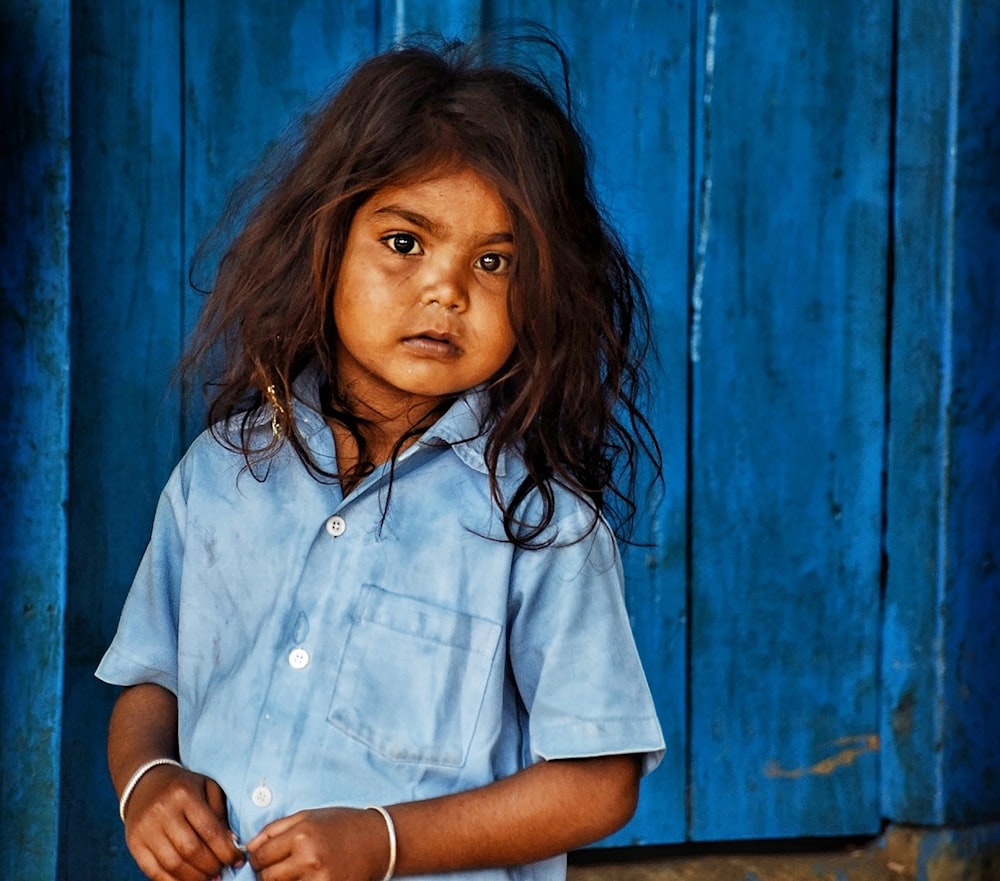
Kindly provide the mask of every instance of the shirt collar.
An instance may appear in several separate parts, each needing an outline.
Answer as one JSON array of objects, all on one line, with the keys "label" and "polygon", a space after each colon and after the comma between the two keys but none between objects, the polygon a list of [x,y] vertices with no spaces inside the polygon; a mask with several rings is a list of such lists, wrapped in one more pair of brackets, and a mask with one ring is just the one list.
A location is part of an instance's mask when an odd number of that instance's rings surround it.
[{"label": "shirt collar", "polygon": [[[488,421],[489,395],[485,384],[469,390],[456,400],[449,408],[418,440],[417,446],[430,447],[446,443],[467,466],[483,474],[489,473],[486,457],[486,448],[489,437]],[[307,440],[326,427],[320,400],[320,391],[324,378],[319,365],[313,362],[304,369],[293,383],[293,410],[302,435]],[[497,462],[497,477],[503,477],[506,472],[506,453],[501,449]]]},{"label": "shirt collar", "polygon": [[[457,399],[438,421],[433,424],[418,441],[422,445],[429,445],[442,441],[448,443],[459,458],[472,469],[485,474],[489,473],[486,457],[486,449],[489,438],[488,420],[489,406],[489,395],[485,386],[479,386],[470,390]],[[506,472],[506,450],[501,450],[497,462],[497,477],[503,477]]]},{"label": "shirt collar", "polygon": [[320,398],[320,390],[324,380],[323,372],[317,362],[311,361],[301,372],[292,383],[292,405],[293,415],[303,440],[309,441],[319,432],[327,427]]}]

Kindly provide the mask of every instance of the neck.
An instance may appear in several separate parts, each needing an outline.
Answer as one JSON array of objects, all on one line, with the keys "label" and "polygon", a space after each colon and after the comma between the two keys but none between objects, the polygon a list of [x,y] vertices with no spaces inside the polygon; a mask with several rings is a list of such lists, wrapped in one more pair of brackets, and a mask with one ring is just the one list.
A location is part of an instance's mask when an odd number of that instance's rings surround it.
[{"label": "neck", "polygon": [[369,472],[405,450],[439,417],[446,402],[435,400],[418,404],[408,401],[405,406],[389,410],[382,408],[378,409],[343,394],[338,395],[331,390],[324,394],[326,419],[335,439],[338,471],[345,494],[350,491]]}]

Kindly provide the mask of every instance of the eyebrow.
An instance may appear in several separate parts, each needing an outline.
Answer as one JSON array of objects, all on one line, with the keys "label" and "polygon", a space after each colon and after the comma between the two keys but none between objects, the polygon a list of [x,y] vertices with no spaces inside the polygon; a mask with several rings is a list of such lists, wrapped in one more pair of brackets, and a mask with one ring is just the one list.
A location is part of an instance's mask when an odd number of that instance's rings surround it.
[{"label": "eyebrow", "polygon": [[[439,225],[424,215],[401,206],[391,204],[377,208],[373,212],[374,216],[393,215],[403,220],[435,235],[439,235],[442,231]],[[481,238],[481,244],[490,244],[513,243],[514,239],[513,233],[506,231],[487,234]]]}]

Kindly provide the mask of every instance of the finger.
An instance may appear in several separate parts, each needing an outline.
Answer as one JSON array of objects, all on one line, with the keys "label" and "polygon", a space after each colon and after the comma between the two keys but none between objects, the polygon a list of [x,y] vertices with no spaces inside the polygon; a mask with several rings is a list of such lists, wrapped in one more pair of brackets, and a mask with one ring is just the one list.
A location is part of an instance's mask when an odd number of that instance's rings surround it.
[{"label": "finger", "polygon": [[214,779],[205,777],[205,797],[210,809],[218,820],[221,828],[212,826],[198,827],[199,832],[215,854],[226,864],[237,866],[244,862],[244,853],[236,845],[233,834],[230,830],[227,807],[227,799],[221,787]]},{"label": "finger", "polygon": [[209,778],[205,778],[205,793],[206,799],[212,811],[221,822],[228,823],[227,808],[227,799],[220,785],[213,779]]},{"label": "finger", "polygon": [[187,823],[175,825],[168,832],[169,843],[172,847],[172,853],[165,848],[157,855],[161,864],[170,871],[178,871],[185,866],[196,870],[198,878],[215,875],[224,867],[225,861],[215,854],[199,830],[190,824],[190,818]]},{"label": "finger", "polygon": [[283,834],[301,821],[302,817],[302,811],[294,814],[275,820],[265,826],[247,845],[248,849],[254,850],[265,842],[278,836]]},{"label": "finger", "polygon": [[282,829],[275,831],[272,827],[267,827],[247,845],[251,863],[258,872],[268,868],[274,868],[292,857],[294,836],[290,831],[295,824],[287,824],[283,821],[279,821]]},{"label": "finger", "polygon": [[227,821],[220,819],[213,808],[195,805],[185,814],[185,818],[198,839],[198,854],[204,853],[220,865],[215,870],[224,865],[234,865],[243,861],[243,855],[236,846]]},{"label": "finger", "polygon": [[160,847],[155,849],[149,848],[132,852],[137,864],[144,874],[152,881],[205,881],[207,874],[185,862],[173,847]]}]

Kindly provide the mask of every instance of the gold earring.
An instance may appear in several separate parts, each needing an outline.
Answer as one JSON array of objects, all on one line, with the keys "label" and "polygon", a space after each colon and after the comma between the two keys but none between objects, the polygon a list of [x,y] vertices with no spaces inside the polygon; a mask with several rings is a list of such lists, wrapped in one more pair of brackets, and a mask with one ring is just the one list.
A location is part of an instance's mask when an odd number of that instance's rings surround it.
[{"label": "gold earring", "polygon": [[266,394],[272,409],[271,423],[272,433],[275,439],[281,438],[283,432],[282,427],[282,421],[285,416],[285,410],[278,400],[275,387],[273,384],[266,387]]}]

